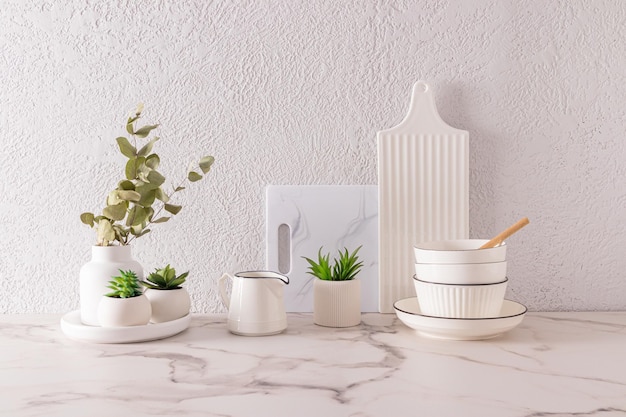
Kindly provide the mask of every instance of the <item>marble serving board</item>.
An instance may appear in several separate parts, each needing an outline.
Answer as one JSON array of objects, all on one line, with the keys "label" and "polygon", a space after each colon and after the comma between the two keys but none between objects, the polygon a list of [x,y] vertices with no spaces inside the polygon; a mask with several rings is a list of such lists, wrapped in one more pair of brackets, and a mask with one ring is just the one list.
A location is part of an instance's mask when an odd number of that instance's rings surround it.
[{"label": "marble serving board", "polygon": [[361,301],[362,311],[369,312],[378,311],[378,187],[370,185],[347,185],[341,186],[325,185],[302,186],[298,185],[269,185],[266,190],[266,269],[283,273],[290,278],[290,284],[284,287],[285,304],[287,312],[313,312],[313,277],[307,273],[308,265],[303,256],[317,260],[318,250],[323,246],[323,254],[331,253],[331,260],[338,255],[338,250],[346,248],[351,252],[362,244],[358,257],[365,263],[360,274],[362,296]]}]

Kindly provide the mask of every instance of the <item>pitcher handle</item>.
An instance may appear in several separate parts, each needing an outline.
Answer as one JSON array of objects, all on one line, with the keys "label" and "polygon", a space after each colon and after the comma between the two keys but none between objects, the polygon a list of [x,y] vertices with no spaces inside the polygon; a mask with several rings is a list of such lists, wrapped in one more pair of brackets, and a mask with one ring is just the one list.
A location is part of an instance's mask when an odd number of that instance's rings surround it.
[{"label": "pitcher handle", "polygon": [[233,277],[227,273],[225,273],[219,278],[218,283],[221,300],[224,305],[227,309],[230,309],[230,298],[226,292],[226,280],[229,279],[233,282]]}]

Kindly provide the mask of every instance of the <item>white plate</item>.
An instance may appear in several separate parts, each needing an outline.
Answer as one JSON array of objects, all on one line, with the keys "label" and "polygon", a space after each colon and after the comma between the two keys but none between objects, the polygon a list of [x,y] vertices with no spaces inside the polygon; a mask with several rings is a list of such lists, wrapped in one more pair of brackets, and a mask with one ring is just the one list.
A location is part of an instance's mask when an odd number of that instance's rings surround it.
[{"label": "white plate", "polygon": [[514,328],[521,323],[528,309],[524,305],[510,300],[504,300],[500,313],[497,317],[483,318],[467,318],[463,319],[435,317],[422,314],[416,297],[401,299],[394,304],[394,308],[398,317],[405,325],[416,330],[422,335],[433,338],[455,340],[481,340],[495,337]]},{"label": "white plate", "polygon": [[177,334],[188,328],[191,320],[190,313],[179,319],[167,322],[140,326],[136,326],[109,328],[86,325],[81,322],[80,317],[80,310],[75,310],[64,315],[61,320],[61,328],[63,332],[68,338],[81,341],[95,343],[127,343],[142,342],[166,338]]}]

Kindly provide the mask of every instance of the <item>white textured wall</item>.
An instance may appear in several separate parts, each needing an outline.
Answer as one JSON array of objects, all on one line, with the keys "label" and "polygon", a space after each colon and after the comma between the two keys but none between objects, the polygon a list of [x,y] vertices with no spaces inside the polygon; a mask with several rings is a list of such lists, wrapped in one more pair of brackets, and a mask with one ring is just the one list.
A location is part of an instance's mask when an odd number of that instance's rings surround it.
[{"label": "white textured wall", "polygon": [[626,3],[619,1],[354,1],[314,0],[153,2],[0,0],[0,232],[4,242],[0,256],[0,312],[64,312],[78,307],[78,271],[89,257],[95,234],[78,220],[81,212],[101,209],[104,197],[121,175],[122,162],[113,139],[123,133],[124,116],[141,100],[146,104],[145,120],[163,123],[156,148],[171,179],[183,177],[187,163],[208,152],[218,161],[208,181],[195,184],[182,194],[183,212],[135,244],[134,253],[148,270],[168,261],[181,271],[191,269],[189,284],[196,312],[221,311],[214,282],[223,271],[264,267],[264,188],[266,184],[376,184],[376,131],[396,125],[405,115],[412,83],[420,78],[432,83],[442,117],[451,125],[471,132],[471,237],[489,237],[524,215],[533,223],[509,241],[509,296],[536,310],[626,309],[626,146]]}]

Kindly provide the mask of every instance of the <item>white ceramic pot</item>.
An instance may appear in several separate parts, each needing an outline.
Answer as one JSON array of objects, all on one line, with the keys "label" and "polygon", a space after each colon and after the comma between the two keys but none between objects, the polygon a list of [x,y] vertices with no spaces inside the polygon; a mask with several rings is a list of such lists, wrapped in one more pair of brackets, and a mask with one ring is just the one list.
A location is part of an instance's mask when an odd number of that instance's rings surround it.
[{"label": "white ceramic pot", "polygon": [[143,269],[139,263],[132,258],[131,250],[131,246],[92,246],[92,260],[81,267],[80,274],[80,304],[81,322],[86,325],[98,326],[98,307],[102,296],[110,291],[107,287],[110,280],[115,276],[119,276],[119,270],[131,270],[135,272],[139,280],[143,280]]},{"label": "white ceramic pot", "polygon": [[318,325],[329,327],[349,327],[358,325],[361,321],[361,305],[360,301],[361,291],[360,281],[356,279],[345,281],[328,281],[315,278],[314,283],[314,323]]},{"label": "white ceramic pot", "polygon": [[179,288],[170,290],[150,289],[146,289],[144,294],[150,302],[152,309],[152,314],[150,320],[153,323],[162,323],[178,319],[186,316],[189,312],[191,304],[189,293],[185,288]]},{"label": "white ceramic pot", "polygon": [[99,305],[97,315],[101,327],[122,327],[144,325],[149,323],[152,311],[150,301],[143,293],[142,295],[129,298],[117,298],[102,296]]}]

